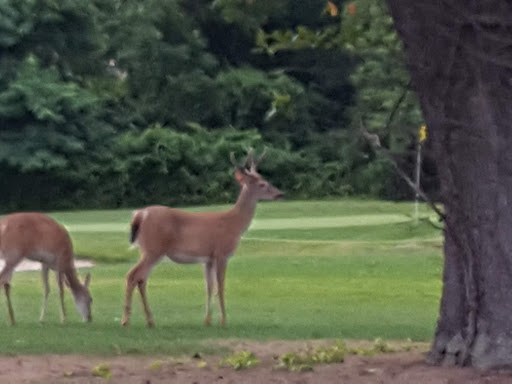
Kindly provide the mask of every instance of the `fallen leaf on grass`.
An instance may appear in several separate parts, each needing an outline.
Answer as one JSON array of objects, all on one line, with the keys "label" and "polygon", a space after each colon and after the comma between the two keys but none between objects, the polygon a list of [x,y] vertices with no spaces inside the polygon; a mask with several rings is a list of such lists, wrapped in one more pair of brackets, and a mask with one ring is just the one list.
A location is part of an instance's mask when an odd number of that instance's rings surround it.
[{"label": "fallen leaf on grass", "polygon": [[163,362],[162,360],[156,360],[156,361],[152,363],[149,367],[150,370],[156,370],[160,368],[162,366]]},{"label": "fallen leaf on grass", "polygon": [[96,366],[95,366],[92,371],[92,374],[95,376],[101,377],[106,379],[110,379],[112,376],[112,372],[111,374],[110,368],[108,364],[101,364]]}]

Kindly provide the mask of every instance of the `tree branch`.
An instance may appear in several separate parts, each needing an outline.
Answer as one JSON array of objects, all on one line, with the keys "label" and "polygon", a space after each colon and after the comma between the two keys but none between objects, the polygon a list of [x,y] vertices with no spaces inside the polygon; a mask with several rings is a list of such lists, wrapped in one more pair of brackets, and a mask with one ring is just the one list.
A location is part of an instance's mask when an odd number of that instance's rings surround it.
[{"label": "tree branch", "polygon": [[361,130],[363,136],[372,147],[379,153],[383,154],[393,167],[399,176],[411,187],[413,191],[421,197],[439,217],[441,221],[445,221],[445,215],[426,194],[423,190],[414,183],[411,179],[400,167],[394,159],[388,149],[381,146],[379,138],[377,134],[373,134],[368,132],[365,128],[361,117],[360,124],[362,125],[360,126]]},{"label": "tree branch", "polygon": [[410,89],[411,85],[411,81],[410,79],[408,83],[404,88],[403,92],[401,95],[397,100],[395,103],[384,128],[384,131],[387,131],[393,120],[395,115]]}]

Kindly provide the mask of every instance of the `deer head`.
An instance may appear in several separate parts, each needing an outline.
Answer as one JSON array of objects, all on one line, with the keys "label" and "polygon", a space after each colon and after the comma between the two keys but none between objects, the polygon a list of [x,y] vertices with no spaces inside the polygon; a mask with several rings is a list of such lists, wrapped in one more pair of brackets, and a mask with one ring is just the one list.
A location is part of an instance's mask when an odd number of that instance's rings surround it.
[{"label": "deer head", "polygon": [[85,321],[90,322],[92,319],[91,310],[92,298],[89,291],[89,285],[91,277],[90,273],[87,273],[83,285],[79,285],[79,288],[72,290],[74,300],[76,309],[83,319]]},{"label": "deer head", "polygon": [[242,188],[246,188],[249,193],[254,196],[256,200],[275,200],[283,197],[284,193],[266,180],[257,172],[257,168],[264,157],[266,153],[266,148],[258,158],[254,159],[254,150],[250,148],[247,156],[243,163],[239,164],[237,163],[233,153],[230,154],[231,160],[235,168],[235,179],[238,181]]}]

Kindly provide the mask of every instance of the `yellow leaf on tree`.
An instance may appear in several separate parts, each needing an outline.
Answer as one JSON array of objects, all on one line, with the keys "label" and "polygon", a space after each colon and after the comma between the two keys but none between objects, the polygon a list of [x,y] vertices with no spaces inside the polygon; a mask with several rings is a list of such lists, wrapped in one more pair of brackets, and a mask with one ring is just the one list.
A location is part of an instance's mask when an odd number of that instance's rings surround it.
[{"label": "yellow leaf on tree", "polygon": [[339,14],[339,10],[337,6],[332,2],[331,1],[327,1],[326,11],[332,16],[336,16]]}]

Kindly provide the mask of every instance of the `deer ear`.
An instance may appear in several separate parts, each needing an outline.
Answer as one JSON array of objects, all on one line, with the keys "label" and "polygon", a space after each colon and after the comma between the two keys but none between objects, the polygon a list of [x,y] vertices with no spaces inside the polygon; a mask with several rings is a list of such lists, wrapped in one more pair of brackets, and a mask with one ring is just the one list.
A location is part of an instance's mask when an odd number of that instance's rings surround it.
[{"label": "deer ear", "polygon": [[242,185],[246,183],[244,175],[242,171],[238,170],[236,170],[235,173],[235,179]]},{"label": "deer ear", "polygon": [[91,278],[91,274],[89,273],[87,273],[84,281],[84,285],[87,289],[88,288]]}]

